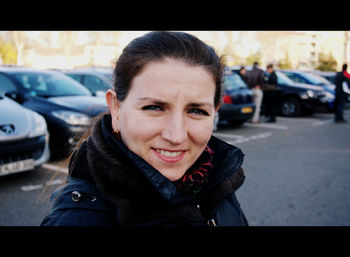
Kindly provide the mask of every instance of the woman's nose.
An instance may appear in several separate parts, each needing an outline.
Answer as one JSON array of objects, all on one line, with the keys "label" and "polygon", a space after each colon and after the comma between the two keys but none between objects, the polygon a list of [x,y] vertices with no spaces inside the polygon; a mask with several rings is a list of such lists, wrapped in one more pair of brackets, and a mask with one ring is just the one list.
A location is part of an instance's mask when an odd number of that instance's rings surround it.
[{"label": "woman's nose", "polygon": [[185,118],[183,115],[179,114],[173,114],[168,119],[162,132],[162,137],[173,144],[180,144],[186,140],[187,138],[187,129],[185,125]]}]

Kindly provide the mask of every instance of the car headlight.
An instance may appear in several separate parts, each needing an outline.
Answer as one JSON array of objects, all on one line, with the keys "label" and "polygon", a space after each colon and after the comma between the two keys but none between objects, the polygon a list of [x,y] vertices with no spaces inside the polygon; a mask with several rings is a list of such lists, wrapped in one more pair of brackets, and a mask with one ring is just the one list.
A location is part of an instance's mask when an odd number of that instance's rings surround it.
[{"label": "car headlight", "polygon": [[307,90],[307,92],[306,93],[309,98],[315,98],[316,96],[315,92],[311,90]]},{"label": "car headlight", "polygon": [[77,125],[84,126],[89,125],[90,121],[90,118],[86,115],[78,112],[68,111],[53,111],[52,114],[56,117],[62,120],[71,125]]},{"label": "car headlight", "polygon": [[45,120],[44,117],[35,112],[30,111],[30,116],[32,117],[31,124],[31,131],[30,129],[29,137],[35,137],[43,135],[45,135],[47,131],[47,125]]}]

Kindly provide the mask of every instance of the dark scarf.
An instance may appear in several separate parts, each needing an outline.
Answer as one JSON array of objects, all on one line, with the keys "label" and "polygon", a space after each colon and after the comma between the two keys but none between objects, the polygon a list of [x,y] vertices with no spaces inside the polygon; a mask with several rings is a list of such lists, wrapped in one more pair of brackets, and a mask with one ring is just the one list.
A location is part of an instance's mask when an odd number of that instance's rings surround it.
[{"label": "dark scarf", "polygon": [[[203,152],[196,162],[192,165],[182,178],[174,182],[175,185],[178,190],[195,198],[202,188],[204,184],[208,181],[209,174],[213,171],[213,159],[214,151],[207,146],[206,146]],[[121,142],[121,137],[120,133],[111,130],[111,134],[117,139]]]},{"label": "dark scarf", "polygon": [[[240,167],[243,160],[243,153],[237,150],[237,154],[231,153],[233,157],[239,155],[237,163],[232,163],[233,167],[228,167],[228,174],[215,172],[214,165],[214,151],[208,146],[196,163],[190,168],[183,178],[174,183],[167,179],[141,158],[132,152],[119,140],[113,135],[110,115],[106,115],[93,126],[92,134],[88,138],[74,154],[71,159],[69,166],[69,175],[84,179],[98,187],[109,200],[117,206],[120,224],[138,224],[158,220],[184,218],[191,221],[204,222],[212,216],[212,211],[218,200],[224,195],[235,191],[244,181],[243,171]],[[196,206],[201,203],[200,213]],[[226,158],[233,158],[229,154]]]}]

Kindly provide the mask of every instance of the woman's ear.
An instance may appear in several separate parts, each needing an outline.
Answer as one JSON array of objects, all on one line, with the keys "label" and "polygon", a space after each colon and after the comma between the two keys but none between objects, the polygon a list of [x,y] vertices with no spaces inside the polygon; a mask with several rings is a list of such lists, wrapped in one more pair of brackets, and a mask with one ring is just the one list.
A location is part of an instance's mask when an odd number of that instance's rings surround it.
[{"label": "woman's ear", "polygon": [[118,125],[119,118],[120,104],[118,100],[117,99],[117,95],[115,90],[113,89],[108,89],[106,93],[106,102],[110,111],[112,120],[112,126],[114,131],[119,130]]}]

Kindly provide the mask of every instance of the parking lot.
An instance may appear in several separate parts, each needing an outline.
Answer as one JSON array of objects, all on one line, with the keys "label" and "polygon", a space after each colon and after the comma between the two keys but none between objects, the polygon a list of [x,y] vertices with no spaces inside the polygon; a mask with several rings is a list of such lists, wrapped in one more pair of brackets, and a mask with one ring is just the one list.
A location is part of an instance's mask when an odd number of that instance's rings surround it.
[{"label": "parking lot", "polygon": [[[215,132],[214,135],[241,148],[246,156],[243,165],[246,177],[245,183],[237,190],[237,196],[251,226],[350,226],[350,192],[349,188],[350,178],[350,140],[349,135],[350,123],[338,124],[333,123],[333,113],[314,113],[313,115],[295,118],[277,117],[277,123],[268,123],[254,124],[246,123],[239,127],[226,126]],[[8,176],[0,177],[0,207],[2,214],[0,218],[0,226],[38,226],[49,209],[49,198],[53,190],[63,183],[67,174],[67,162],[50,162],[35,170]],[[345,119],[350,120],[350,107],[345,110]]]}]

